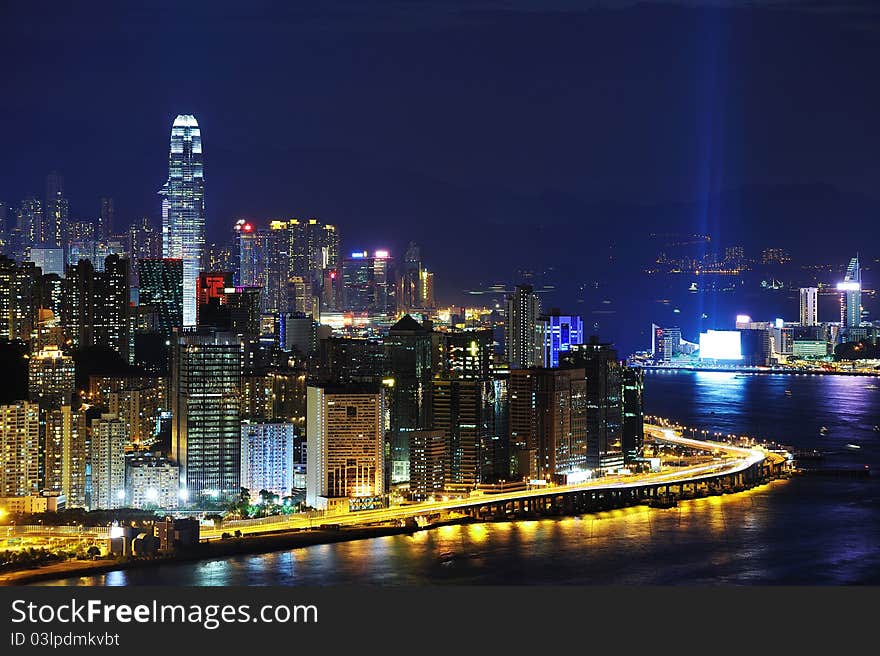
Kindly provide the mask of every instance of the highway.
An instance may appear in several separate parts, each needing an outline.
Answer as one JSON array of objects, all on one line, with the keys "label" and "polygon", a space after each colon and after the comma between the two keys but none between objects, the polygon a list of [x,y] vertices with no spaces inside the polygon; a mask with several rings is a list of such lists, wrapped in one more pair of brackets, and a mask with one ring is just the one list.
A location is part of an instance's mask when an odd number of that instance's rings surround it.
[{"label": "highway", "polygon": [[506,501],[514,501],[556,493],[629,488],[648,484],[685,483],[696,481],[704,477],[743,471],[773,455],[758,447],[749,448],[685,438],[672,429],[645,424],[646,434],[659,441],[710,452],[718,456],[719,460],[659,472],[638,474],[621,477],[604,477],[572,485],[544,486],[534,489],[494,494],[474,495],[469,497],[394,506],[383,509],[331,514],[300,514],[278,518],[278,520],[254,525],[241,525],[236,522],[227,522],[221,529],[201,529],[202,540],[219,539],[223,533],[232,533],[237,530],[244,534],[250,534],[315,527],[325,524],[344,526],[358,526],[450,512],[471,507]]}]

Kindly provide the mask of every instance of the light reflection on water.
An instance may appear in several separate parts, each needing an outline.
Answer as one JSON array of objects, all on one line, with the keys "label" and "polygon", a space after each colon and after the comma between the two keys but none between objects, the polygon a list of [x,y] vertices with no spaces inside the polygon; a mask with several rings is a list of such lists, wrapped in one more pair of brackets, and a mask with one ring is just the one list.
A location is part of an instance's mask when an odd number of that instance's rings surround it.
[{"label": "light reflection on water", "polygon": [[[775,482],[741,494],[693,500],[667,510],[636,507],[577,517],[451,526],[399,536],[310,547],[269,554],[119,572],[58,582],[62,585],[131,585],[154,584],[207,585],[324,585],[351,583],[390,585],[471,583],[486,584],[813,584],[880,583],[880,485],[877,480],[802,478]],[[867,387],[874,379],[828,376],[754,376],[719,373],[654,373],[646,376],[646,411],[710,430],[775,439],[794,446],[835,450],[828,464],[878,466],[880,435],[872,426],[880,421],[880,391]],[[860,444],[858,452],[845,448],[847,442]],[[827,426],[827,435],[820,436],[819,427]]]}]

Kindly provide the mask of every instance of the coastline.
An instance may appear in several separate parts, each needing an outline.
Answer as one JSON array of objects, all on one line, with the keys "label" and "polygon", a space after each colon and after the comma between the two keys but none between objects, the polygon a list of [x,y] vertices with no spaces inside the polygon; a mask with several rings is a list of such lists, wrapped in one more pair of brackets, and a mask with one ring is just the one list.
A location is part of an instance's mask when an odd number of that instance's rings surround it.
[{"label": "coastline", "polygon": [[[264,553],[311,546],[403,534],[411,534],[420,528],[390,527],[368,527],[333,530],[290,531],[252,535],[244,537],[200,543],[198,547],[169,556],[149,559],[83,561],[70,560],[45,566],[38,569],[15,571],[0,575],[0,586],[15,586],[73,577],[98,575],[112,571],[145,568],[259,553]],[[461,523],[472,520],[466,518],[447,521],[442,524]]]},{"label": "coastline", "polygon": [[814,369],[806,370],[771,368],[750,367],[732,368],[704,366],[677,366],[647,365],[638,363],[633,365],[645,371],[675,371],[698,372],[720,372],[737,374],[794,375],[814,375],[870,377],[880,377],[880,371],[834,371],[822,369]]},{"label": "coastline", "polygon": [[[170,556],[150,559],[83,561],[67,561],[50,565],[34,570],[22,570],[0,575],[0,586],[13,586],[37,584],[43,582],[85,576],[93,576],[115,571],[146,568],[226,558],[243,555],[275,552],[320,545],[398,535],[407,535],[444,526],[510,520],[506,519],[477,520],[471,517],[460,517],[421,527],[382,526],[378,527],[342,528],[335,530],[288,531],[260,534],[201,543],[192,550],[179,552]],[[727,492],[720,496],[736,496],[748,490]],[[679,498],[681,502],[703,498],[689,496]],[[545,517],[536,513],[535,517],[518,517],[515,519],[531,519]],[[753,487],[762,487],[773,481],[766,481]],[[664,506],[656,506],[653,510],[666,510]],[[579,514],[590,515],[596,513],[588,512]]]}]

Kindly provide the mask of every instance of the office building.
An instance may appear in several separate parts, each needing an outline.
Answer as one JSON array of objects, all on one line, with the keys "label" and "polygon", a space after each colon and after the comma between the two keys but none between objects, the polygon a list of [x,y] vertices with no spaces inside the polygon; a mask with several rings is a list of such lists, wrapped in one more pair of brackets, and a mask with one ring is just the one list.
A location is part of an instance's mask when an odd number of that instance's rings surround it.
[{"label": "office building", "polygon": [[164,258],[149,258],[145,257],[138,260],[139,292],[139,306],[148,307],[155,313],[154,331],[167,339],[171,337],[173,328],[183,326],[183,263],[182,259]]},{"label": "office building", "polygon": [[[108,241],[115,233],[115,205],[113,197],[102,197],[100,200],[100,207],[97,238],[102,241]],[[174,150],[175,146],[172,140],[172,153]],[[158,257],[157,253],[154,257]]]},{"label": "office building", "polygon": [[567,352],[572,344],[582,344],[584,340],[583,331],[583,322],[580,316],[574,315],[561,315],[558,310],[553,310],[548,314],[541,316],[538,320],[538,328],[539,334],[538,343],[541,348],[540,358],[536,358],[536,366],[555,368],[559,366],[559,352]]},{"label": "office building", "polygon": [[662,327],[652,324],[652,351],[653,357],[656,362],[669,362],[681,353],[681,331],[679,327]]},{"label": "office building", "polygon": [[600,343],[596,337],[591,337],[587,343],[572,346],[569,352],[560,355],[560,368],[584,369],[586,381],[586,412],[588,445],[586,465],[590,470],[619,468],[624,464],[623,437],[624,402],[623,395],[623,365],[617,360],[617,352],[610,344]]},{"label": "office building", "polygon": [[371,385],[308,387],[306,504],[319,509],[355,509],[382,506],[384,492],[385,398],[381,386]]},{"label": "office building", "polygon": [[69,203],[64,194],[64,178],[56,172],[52,172],[47,176],[45,201],[43,205],[43,223],[41,243],[50,248],[60,248],[64,245],[66,237],[66,227],[69,220]]},{"label": "office building", "polygon": [[250,490],[251,498],[257,498],[262,489],[281,497],[291,496],[293,486],[294,464],[294,444],[295,428],[293,423],[283,422],[257,422],[243,421],[241,425],[241,486]]},{"label": "office building", "polygon": [[372,256],[366,251],[353,251],[349,257],[344,259],[342,268],[344,280],[345,298],[345,308],[350,311],[372,314],[384,314],[393,313],[396,307],[395,302],[396,286],[393,279],[392,259],[387,250],[375,250]]},{"label": "office building", "polygon": [[59,276],[64,276],[65,272],[65,268],[64,253],[62,248],[58,247],[35,246],[30,249],[29,259],[37,267],[39,267],[43,274],[55,274]]},{"label": "office building", "polygon": [[818,288],[812,287],[807,288],[802,288],[799,290],[800,308],[800,322],[801,326],[814,326],[818,325]]},{"label": "office building", "polygon": [[409,488],[412,498],[419,501],[443,495],[445,483],[444,473],[446,454],[446,440],[444,431],[429,429],[417,429],[408,432],[409,444]]},{"label": "office building", "polygon": [[180,467],[181,487],[187,490],[187,498],[192,503],[197,503],[202,499],[238,498],[240,491],[240,433],[239,402],[241,371],[241,348],[237,335],[208,329],[197,330],[175,330],[171,372],[172,458]]},{"label": "office building", "polygon": [[191,115],[178,115],[173,122],[171,135],[168,179],[160,192],[162,199],[162,229],[163,257],[183,260],[183,326],[194,326],[196,322],[196,293],[198,274],[201,269],[205,243],[205,193],[201,133],[195,117]]},{"label": "office building", "polygon": [[487,380],[491,378],[494,358],[494,337],[491,329],[465,329],[461,330],[450,330],[438,333],[438,370],[445,377]]},{"label": "office building", "polygon": [[642,457],[644,444],[644,414],[643,405],[644,383],[644,373],[641,368],[629,367],[622,367],[623,400],[623,425],[622,429],[623,437],[622,441],[625,463],[631,463]]},{"label": "office building", "polygon": [[587,427],[587,383],[584,369],[572,368],[560,369],[537,368],[533,369],[514,369],[510,370],[509,411],[510,443],[516,446],[517,470],[519,477],[564,483],[575,478],[584,476],[589,468],[589,459]]},{"label": "office building", "polygon": [[837,288],[841,293],[840,298],[840,323],[841,329],[845,335],[848,329],[860,327],[861,319],[861,270],[858,255],[850,260],[843,282],[838,283]]},{"label": "office building", "polygon": [[533,368],[543,352],[543,346],[540,342],[539,335],[538,319],[540,315],[540,302],[532,287],[528,285],[517,285],[513,294],[507,298],[507,307],[505,341],[505,353],[507,361],[511,368]]},{"label": "office building", "polygon": [[21,401],[13,404],[0,405],[0,497],[24,497],[38,494],[41,488],[40,471],[40,412],[38,404]]}]

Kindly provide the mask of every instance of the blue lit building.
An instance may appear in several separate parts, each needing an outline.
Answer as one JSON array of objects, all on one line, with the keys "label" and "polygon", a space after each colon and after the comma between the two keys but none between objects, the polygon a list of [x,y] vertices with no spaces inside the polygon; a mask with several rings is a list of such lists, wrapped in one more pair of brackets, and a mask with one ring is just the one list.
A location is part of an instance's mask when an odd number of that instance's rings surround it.
[{"label": "blue lit building", "polygon": [[568,352],[572,344],[583,344],[583,322],[581,316],[571,315],[561,315],[553,310],[550,314],[542,316],[539,321],[540,331],[543,335],[544,352],[543,365],[548,368],[558,368],[560,352]]}]

